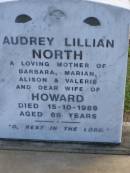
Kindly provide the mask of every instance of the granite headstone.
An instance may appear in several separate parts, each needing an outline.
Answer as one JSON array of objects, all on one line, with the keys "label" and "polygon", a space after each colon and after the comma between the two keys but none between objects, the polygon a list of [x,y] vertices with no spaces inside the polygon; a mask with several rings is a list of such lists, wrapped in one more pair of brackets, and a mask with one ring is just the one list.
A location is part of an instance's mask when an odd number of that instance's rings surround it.
[{"label": "granite headstone", "polygon": [[73,141],[121,143],[123,116],[125,86],[127,67],[128,48],[129,18],[130,2],[122,0],[88,0],[20,0],[10,2],[6,1],[0,1],[0,138],[17,139],[42,140],[51,141]]}]

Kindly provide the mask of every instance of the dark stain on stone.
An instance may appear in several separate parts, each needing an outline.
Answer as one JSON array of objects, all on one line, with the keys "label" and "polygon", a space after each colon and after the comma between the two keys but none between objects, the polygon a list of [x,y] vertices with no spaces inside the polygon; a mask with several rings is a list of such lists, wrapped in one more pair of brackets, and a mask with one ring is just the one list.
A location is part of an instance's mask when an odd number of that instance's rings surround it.
[{"label": "dark stain on stone", "polygon": [[5,79],[1,79],[1,83],[5,82]]},{"label": "dark stain on stone", "polygon": [[60,20],[66,16],[64,12],[63,11],[58,9],[55,9],[49,12],[49,16],[55,18],[56,20]]},{"label": "dark stain on stone", "polygon": [[85,19],[84,22],[85,23],[91,26],[100,26],[101,24],[99,20],[100,19],[98,19],[95,17],[89,17]]},{"label": "dark stain on stone", "polygon": [[32,20],[32,18],[28,15],[24,14],[20,14],[22,15],[17,16],[15,20],[16,23],[26,23]]}]

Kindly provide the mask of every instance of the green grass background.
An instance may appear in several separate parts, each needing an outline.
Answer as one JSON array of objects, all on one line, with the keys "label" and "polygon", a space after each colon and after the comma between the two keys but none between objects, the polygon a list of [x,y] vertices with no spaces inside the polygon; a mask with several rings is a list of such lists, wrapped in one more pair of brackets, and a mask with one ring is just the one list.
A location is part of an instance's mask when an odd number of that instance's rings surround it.
[{"label": "green grass background", "polygon": [[129,54],[128,63],[128,67],[127,78],[126,89],[125,102],[125,112],[128,113],[129,112],[130,114],[130,47],[129,49]]}]

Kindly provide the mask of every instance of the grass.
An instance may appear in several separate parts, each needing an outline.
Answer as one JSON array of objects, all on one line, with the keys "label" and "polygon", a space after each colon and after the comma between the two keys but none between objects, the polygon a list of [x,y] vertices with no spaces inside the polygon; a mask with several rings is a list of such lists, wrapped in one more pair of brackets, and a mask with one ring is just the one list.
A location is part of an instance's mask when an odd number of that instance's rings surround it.
[{"label": "grass", "polygon": [[125,113],[126,113],[130,112],[130,47],[129,49],[129,53],[128,66],[127,78],[126,89],[125,103]]}]

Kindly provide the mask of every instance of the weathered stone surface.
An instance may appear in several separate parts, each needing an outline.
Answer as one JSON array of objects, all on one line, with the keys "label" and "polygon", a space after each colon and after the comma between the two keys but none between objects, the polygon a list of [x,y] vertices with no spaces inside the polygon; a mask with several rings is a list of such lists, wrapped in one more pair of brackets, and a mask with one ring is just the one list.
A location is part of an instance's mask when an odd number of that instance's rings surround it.
[{"label": "weathered stone surface", "polygon": [[42,0],[34,1],[29,0],[27,1],[15,1],[0,4],[0,138],[44,140],[69,141],[101,142],[121,143],[125,83],[127,67],[128,43],[128,27],[129,22],[128,18],[130,5],[127,0],[123,6],[123,1],[101,1],[61,0]]},{"label": "weathered stone surface", "polygon": [[30,173],[37,173],[35,172],[42,173],[62,173],[60,172],[67,173],[90,173],[88,172],[97,173],[120,173],[124,172],[125,173],[129,173],[130,167],[130,161],[129,156],[122,156],[106,155],[102,155],[76,154],[56,153],[31,152],[15,151],[0,151],[0,172],[13,173],[21,173],[25,172]]}]

